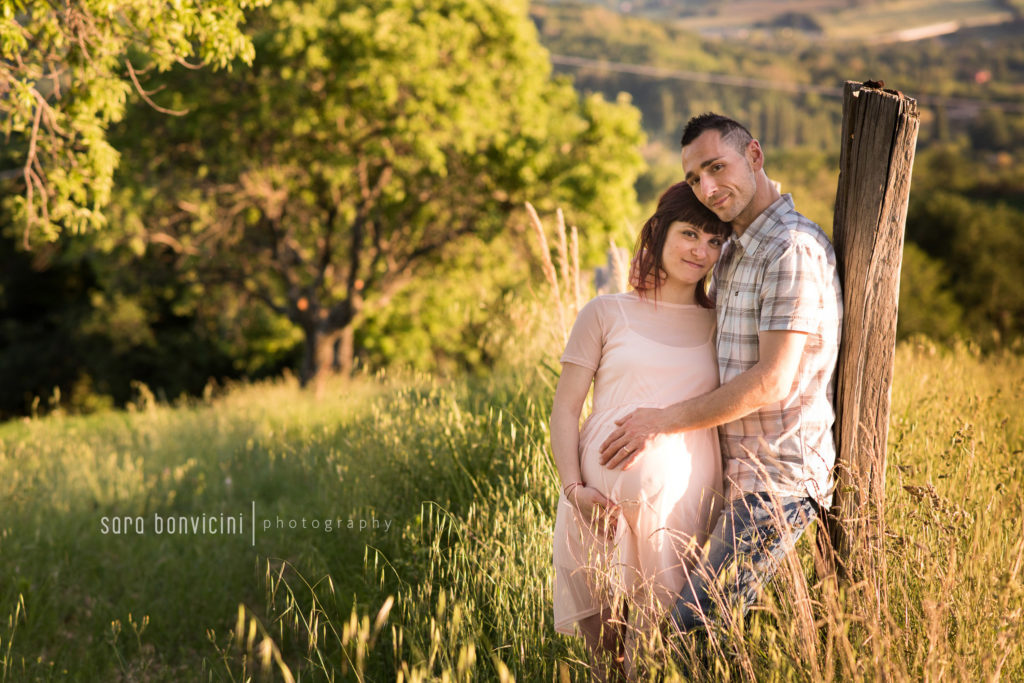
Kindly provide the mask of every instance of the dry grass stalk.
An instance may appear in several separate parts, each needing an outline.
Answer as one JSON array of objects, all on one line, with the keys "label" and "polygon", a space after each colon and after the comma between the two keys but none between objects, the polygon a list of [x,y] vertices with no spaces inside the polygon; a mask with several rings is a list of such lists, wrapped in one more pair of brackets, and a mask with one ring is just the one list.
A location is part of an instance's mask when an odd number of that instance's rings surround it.
[{"label": "dry grass stalk", "polygon": [[612,264],[612,278],[617,292],[626,292],[629,288],[629,272],[630,266],[620,250],[614,240],[610,240]]},{"label": "dry grass stalk", "polygon": [[543,225],[532,203],[526,202],[526,208],[539,240],[543,270],[545,277],[552,288],[559,318],[560,326],[563,332],[563,337],[567,337],[567,329],[566,320],[562,304],[562,299],[557,276],[550,254],[550,249],[544,231]]},{"label": "dry grass stalk", "polygon": [[571,266],[571,282],[573,286],[574,315],[578,313],[583,304],[582,298],[580,276],[579,243],[579,238],[577,226],[571,226],[570,250],[572,259]]},{"label": "dry grass stalk", "polygon": [[571,285],[568,257],[568,252],[566,228],[563,211],[559,207],[556,211],[556,230],[558,238],[557,249],[558,249],[559,265],[562,280],[566,285],[567,293]]},{"label": "dry grass stalk", "polygon": [[570,267],[570,251],[564,215],[561,209],[556,210],[558,240],[556,244],[559,262],[559,269],[564,288],[570,299],[568,306],[563,298],[558,275],[551,257],[550,250],[543,225],[534,207],[527,201],[526,207],[538,239],[541,253],[541,263],[544,274],[553,291],[554,301],[563,335],[563,341],[568,338],[569,324],[575,317],[582,305],[582,299],[580,277],[578,230],[573,226],[571,238],[571,255],[572,259]]}]

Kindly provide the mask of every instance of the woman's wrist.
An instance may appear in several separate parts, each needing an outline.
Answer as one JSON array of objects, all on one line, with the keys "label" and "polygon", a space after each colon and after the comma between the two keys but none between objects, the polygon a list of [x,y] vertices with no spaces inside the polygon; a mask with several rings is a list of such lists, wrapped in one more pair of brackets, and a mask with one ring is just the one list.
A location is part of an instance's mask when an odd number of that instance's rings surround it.
[{"label": "woman's wrist", "polygon": [[586,486],[585,482],[581,481],[575,481],[567,484],[562,487],[562,491],[564,496],[568,499],[576,488]]}]

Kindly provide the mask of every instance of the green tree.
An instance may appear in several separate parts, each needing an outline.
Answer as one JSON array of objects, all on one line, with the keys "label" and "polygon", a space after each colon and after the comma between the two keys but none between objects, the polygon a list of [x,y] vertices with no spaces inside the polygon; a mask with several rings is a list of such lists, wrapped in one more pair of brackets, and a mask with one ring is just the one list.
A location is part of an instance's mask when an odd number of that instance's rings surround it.
[{"label": "green tree", "polygon": [[1005,203],[973,202],[971,217],[957,236],[954,257],[957,263],[969,264],[969,277],[960,279],[957,288],[968,312],[967,320],[975,330],[991,330],[994,341],[1009,343],[1024,336],[1024,280],[1020,275],[1020,264],[1024,262],[1024,237],[1020,229],[1024,221],[1024,214]]},{"label": "green tree", "polygon": [[964,311],[963,317],[973,336],[984,342],[1010,343],[1024,334],[1024,285],[1019,274],[1019,264],[1024,261],[1024,238],[1020,230],[1024,214],[1006,203],[974,199],[947,191],[938,190],[912,196],[907,220],[907,236],[921,247],[934,264],[940,264],[945,271],[941,280],[947,280],[957,303]]},{"label": "green tree", "polygon": [[620,226],[636,212],[632,184],[641,166],[639,114],[625,101],[611,104],[595,96],[580,99],[567,81],[552,81],[546,53],[540,48],[524,4],[490,0],[385,0],[372,7],[353,0],[327,0],[315,3],[279,2],[253,18],[256,58],[251,69],[197,76],[176,70],[166,80],[190,114],[182,118],[161,117],[140,107],[124,126],[126,157],[125,228],[176,253],[181,268],[201,288],[228,287],[247,302],[260,302],[301,329],[305,340],[304,381],[323,374],[334,364],[349,368],[355,330],[372,308],[386,305],[399,291],[416,283],[438,287],[437,269],[467,237],[488,240],[525,221],[519,216],[524,199],[547,211],[561,205],[595,236]]},{"label": "green tree", "polygon": [[264,4],[270,0],[146,0],[54,2],[50,0],[5,0],[0,9],[0,119],[6,142],[0,179],[21,187],[6,191],[5,205],[23,227],[23,244],[55,241],[63,229],[75,233],[102,226],[119,154],[107,139],[107,126],[121,119],[133,85],[144,100],[151,101],[139,78],[149,70],[163,71],[194,58],[221,68],[238,59],[251,62],[254,47],[241,29],[245,8]]},{"label": "green tree", "polygon": [[963,313],[948,286],[948,270],[942,262],[928,256],[919,246],[912,242],[906,242],[904,247],[899,296],[899,308],[897,332],[899,338],[905,338],[917,334],[925,335],[937,341],[947,342],[964,333],[962,326]]},{"label": "green tree", "polygon": [[974,149],[996,151],[1010,149],[1014,142],[1010,121],[1004,112],[997,108],[986,108],[982,113],[972,124],[970,128],[970,135]]}]

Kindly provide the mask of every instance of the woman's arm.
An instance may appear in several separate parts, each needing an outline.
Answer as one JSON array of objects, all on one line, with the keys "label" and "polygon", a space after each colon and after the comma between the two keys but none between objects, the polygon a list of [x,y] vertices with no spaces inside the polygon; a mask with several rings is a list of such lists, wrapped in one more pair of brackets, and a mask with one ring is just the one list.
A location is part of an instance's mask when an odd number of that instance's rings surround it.
[{"label": "woman's arm", "polygon": [[573,484],[582,481],[579,457],[579,422],[583,406],[594,376],[594,371],[582,366],[564,362],[554,397],[550,418],[551,446],[563,491]]},{"label": "woman's arm", "polygon": [[564,363],[556,390],[550,417],[551,446],[562,489],[568,500],[576,505],[585,518],[590,518],[597,509],[606,509],[612,505],[598,490],[587,486],[581,474],[579,451],[579,422],[583,406],[594,376],[594,370],[571,363]]}]

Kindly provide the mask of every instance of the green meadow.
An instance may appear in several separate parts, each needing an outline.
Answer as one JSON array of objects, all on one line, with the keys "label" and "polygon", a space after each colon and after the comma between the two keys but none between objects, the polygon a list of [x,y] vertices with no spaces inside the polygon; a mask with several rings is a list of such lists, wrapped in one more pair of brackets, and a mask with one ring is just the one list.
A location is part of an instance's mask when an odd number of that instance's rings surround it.
[{"label": "green meadow", "polygon": [[[182,681],[587,680],[586,656],[579,642],[556,635],[551,627],[550,547],[558,480],[547,448],[547,414],[555,378],[549,353],[541,362],[521,361],[484,379],[379,374],[331,384],[320,399],[299,389],[293,378],[232,386],[177,405],[158,404],[143,391],[129,409],[79,417],[54,414],[0,426],[0,681]],[[1022,608],[1024,449],[1024,361],[1014,355],[983,357],[967,346],[949,350],[911,341],[898,348],[891,423],[884,534],[879,557],[859,557],[857,578],[836,588],[814,572],[810,541],[802,542],[795,562],[744,623],[701,640],[672,638],[651,646],[644,666],[668,680],[1017,680],[1024,675]],[[198,520],[198,528],[168,529],[171,517]],[[232,534],[223,532],[230,517],[240,520]]]}]

